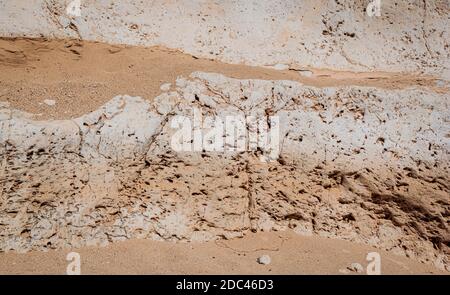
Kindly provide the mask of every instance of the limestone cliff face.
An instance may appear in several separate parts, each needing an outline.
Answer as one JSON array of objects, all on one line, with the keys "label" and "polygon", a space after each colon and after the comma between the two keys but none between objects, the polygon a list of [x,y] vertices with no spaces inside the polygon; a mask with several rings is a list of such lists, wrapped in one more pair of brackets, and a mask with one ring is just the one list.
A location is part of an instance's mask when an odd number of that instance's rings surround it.
[{"label": "limestone cliff face", "polygon": [[231,1],[184,1],[180,0],[132,1],[112,1],[80,0],[80,16],[67,14],[66,9],[71,0],[38,0],[16,1],[0,0],[0,36],[54,37],[63,38],[67,37],[115,43],[147,45],[162,45],[180,50],[201,57],[217,59],[226,62],[268,66],[280,64],[293,69],[300,69],[309,67],[356,71],[378,71],[419,72],[437,75],[449,80],[450,76],[449,49],[450,32],[449,5],[448,0],[422,1],[413,0],[403,1],[381,0],[380,16],[369,16],[365,10],[372,0],[343,1],[319,0],[249,1],[245,0]]},{"label": "limestone cliff face", "polygon": [[[174,88],[149,101],[138,97],[118,96],[96,111],[73,120],[37,121],[30,115],[14,110],[3,104],[0,110],[0,250],[26,251],[100,244],[131,238],[146,238],[166,240],[199,241],[240,236],[247,232],[292,229],[301,234],[315,234],[362,242],[432,263],[443,269],[449,265],[449,215],[450,209],[448,100],[445,95],[418,88],[393,90],[359,87],[314,88],[290,81],[242,80],[229,78],[219,74],[196,72],[189,77],[180,77]],[[261,162],[261,156],[267,154],[267,150],[212,152],[204,151],[178,152],[171,147],[171,140],[176,130],[170,125],[176,115],[192,117],[192,109],[199,109],[204,116],[222,117],[232,115],[261,117],[278,116],[280,153],[273,161]]]}]

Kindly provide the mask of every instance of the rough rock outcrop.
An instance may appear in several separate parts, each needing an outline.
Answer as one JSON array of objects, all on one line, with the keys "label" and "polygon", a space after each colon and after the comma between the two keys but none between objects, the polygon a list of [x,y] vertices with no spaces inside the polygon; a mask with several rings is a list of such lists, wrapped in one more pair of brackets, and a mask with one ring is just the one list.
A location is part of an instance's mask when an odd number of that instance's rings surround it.
[{"label": "rough rock outcrop", "polygon": [[405,0],[401,1],[381,0],[380,15],[368,16],[366,9],[373,0],[335,1],[327,0],[294,0],[272,1],[268,0],[250,1],[244,0],[221,2],[211,0],[199,1],[160,0],[152,1],[150,6],[147,1],[116,1],[77,0],[81,4],[79,15],[66,13],[66,9],[73,0],[44,0],[16,1],[0,0],[0,35],[7,36],[74,38],[97,41],[150,46],[159,45],[176,48],[196,56],[216,59],[226,62],[273,66],[280,68],[302,69],[310,67],[357,71],[426,72],[450,80],[449,31],[450,22],[449,17],[450,5],[448,0]]},{"label": "rough rock outcrop", "polygon": [[[188,78],[179,77],[174,91],[165,92],[150,102],[137,97],[117,96],[97,111],[73,120],[35,121],[31,115],[10,109],[5,103],[0,109],[0,250],[26,251],[101,244],[131,238],[198,241],[241,236],[249,231],[292,229],[301,234],[315,234],[362,242],[434,264],[441,268],[449,267],[450,190],[449,185],[449,109],[447,96],[421,88],[388,91],[365,87],[320,88],[309,87],[293,81],[236,80],[218,74],[195,72]],[[241,115],[262,118],[279,116],[280,154],[274,161],[263,162],[259,159],[268,152],[264,147],[249,151],[210,152],[206,151],[176,152],[170,144],[176,131],[170,124],[176,114],[192,118],[194,108],[209,116]]]}]

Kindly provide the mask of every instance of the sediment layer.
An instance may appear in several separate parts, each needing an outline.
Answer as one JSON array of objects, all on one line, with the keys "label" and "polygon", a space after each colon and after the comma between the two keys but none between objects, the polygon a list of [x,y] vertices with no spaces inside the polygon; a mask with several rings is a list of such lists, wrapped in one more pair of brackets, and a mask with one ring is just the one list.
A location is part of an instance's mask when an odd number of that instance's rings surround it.
[{"label": "sediment layer", "polygon": [[79,15],[68,14],[66,9],[73,0],[17,1],[1,0],[0,5],[0,35],[14,37],[74,38],[111,43],[151,46],[158,45],[181,50],[194,56],[218,60],[229,63],[262,66],[279,66],[293,69],[324,68],[352,71],[418,72],[435,75],[450,80],[449,49],[449,2],[445,0],[423,1],[381,1],[379,16],[369,16],[366,11],[369,4],[376,1],[363,0],[347,1],[313,0],[287,0],[275,2],[267,0],[252,1],[242,0],[219,4],[215,1],[179,1],[155,0],[150,5],[145,1],[106,1],[82,0]]},{"label": "sediment layer", "polygon": [[[44,121],[2,103],[0,111],[0,193],[0,250],[28,251],[102,244],[132,238],[147,238],[161,240],[202,241],[243,236],[246,232],[292,229],[301,234],[315,234],[365,243],[434,264],[443,270],[449,266],[449,215],[450,209],[448,101],[446,94],[415,87],[406,89],[386,90],[370,87],[315,87],[288,80],[274,81],[251,79],[234,79],[215,73],[196,72],[187,77],[179,77],[174,85],[150,102],[139,97],[117,96],[96,111],[74,119]],[[261,162],[260,158],[269,152],[263,147],[255,151],[239,152],[175,152],[170,144],[175,131],[169,122],[177,115],[192,117],[192,108],[199,108],[205,116],[243,115],[261,118],[279,116],[280,154],[274,161]]]}]

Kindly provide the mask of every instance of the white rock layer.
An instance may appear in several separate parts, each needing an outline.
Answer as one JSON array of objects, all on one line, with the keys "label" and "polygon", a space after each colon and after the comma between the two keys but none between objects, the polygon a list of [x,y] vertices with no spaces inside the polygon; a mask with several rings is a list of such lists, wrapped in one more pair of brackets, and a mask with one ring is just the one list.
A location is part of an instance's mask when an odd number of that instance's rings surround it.
[{"label": "white rock layer", "polygon": [[403,1],[381,0],[381,16],[367,16],[366,9],[371,0],[343,1],[317,0],[250,1],[246,0],[224,1],[203,0],[199,1],[166,0],[146,1],[81,0],[80,15],[67,14],[66,8],[73,0],[38,0],[16,1],[0,0],[0,36],[54,37],[65,38],[70,37],[90,40],[139,45],[161,45],[178,49],[196,56],[221,60],[226,62],[268,66],[285,65],[291,68],[310,67],[357,71],[425,72],[440,76],[449,81],[450,76],[450,60],[449,56],[450,24],[448,0],[421,1],[411,0]]}]

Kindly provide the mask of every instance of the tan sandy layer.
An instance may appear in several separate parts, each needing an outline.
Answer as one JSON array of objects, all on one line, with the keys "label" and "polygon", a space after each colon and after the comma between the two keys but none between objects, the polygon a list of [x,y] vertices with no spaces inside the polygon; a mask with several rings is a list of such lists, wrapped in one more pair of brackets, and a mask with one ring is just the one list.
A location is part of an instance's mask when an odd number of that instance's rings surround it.
[{"label": "tan sandy layer", "polygon": [[[375,250],[381,254],[381,268],[382,274],[446,274],[431,266],[419,263],[413,260],[364,245],[314,236],[308,237],[297,235],[291,232],[254,233],[240,239],[202,243],[179,243],[161,242],[146,240],[130,240],[113,244],[106,247],[88,247],[79,249],[63,250],[44,252],[31,252],[26,254],[0,253],[0,274],[65,274],[68,263],[66,256],[69,252],[74,251],[80,253],[82,274],[356,274],[346,269],[353,263],[360,263],[363,267],[365,273],[367,264],[366,254]],[[268,255],[272,258],[270,265],[262,265],[257,263],[257,258],[263,255]]]},{"label": "tan sandy layer", "polygon": [[[310,77],[301,76],[300,72],[307,69],[295,69],[280,71],[264,68],[226,64],[211,60],[197,58],[180,52],[158,47],[144,48],[74,40],[57,40],[10,38],[0,38],[0,101],[9,101],[12,107],[36,114],[41,114],[38,118],[47,119],[73,118],[93,111],[116,95],[127,94],[131,96],[140,96],[147,99],[152,99],[161,93],[160,86],[166,82],[174,82],[179,75],[187,76],[195,71],[200,71],[221,73],[233,78],[278,79],[299,81],[307,85],[323,87],[327,86],[348,85],[371,86],[385,88],[402,88],[418,85],[430,87],[434,91],[445,91],[445,89],[437,87],[434,77],[408,75],[397,73],[351,73],[309,69],[314,75]],[[57,105],[50,107],[42,102],[47,99],[55,100]]]}]

